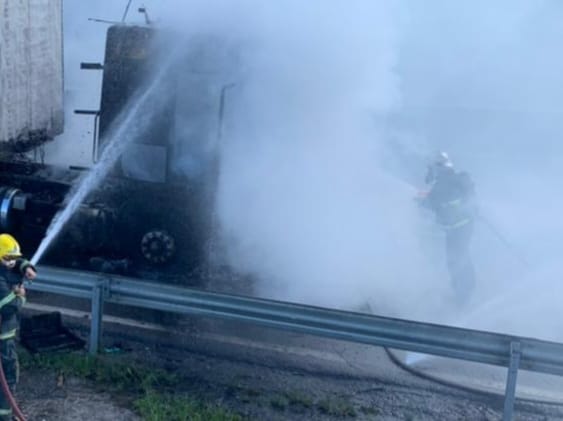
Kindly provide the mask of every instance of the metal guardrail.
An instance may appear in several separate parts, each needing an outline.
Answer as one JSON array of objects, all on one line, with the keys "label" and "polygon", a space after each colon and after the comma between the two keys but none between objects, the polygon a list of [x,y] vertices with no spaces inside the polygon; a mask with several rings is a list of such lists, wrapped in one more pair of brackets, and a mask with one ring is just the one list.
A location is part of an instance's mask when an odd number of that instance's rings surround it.
[{"label": "metal guardrail", "polygon": [[40,267],[38,278],[28,289],[91,300],[91,325],[89,351],[94,354],[98,351],[102,330],[103,305],[105,301],[145,308],[185,314],[237,320],[290,331],[391,348],[500,366],[508,367],[503,420],[512,420],[518,368],[543,373],[563,375],[563,344],[528,338],[371,315],[256,298],[216,293],[152,283],[131,278],[49,267]]}]

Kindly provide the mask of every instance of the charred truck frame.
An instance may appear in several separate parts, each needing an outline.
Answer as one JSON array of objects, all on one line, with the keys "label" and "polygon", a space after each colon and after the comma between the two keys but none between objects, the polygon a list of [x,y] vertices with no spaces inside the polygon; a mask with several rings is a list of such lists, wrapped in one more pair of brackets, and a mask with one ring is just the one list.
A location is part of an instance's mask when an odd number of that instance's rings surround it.
[{"label": "charred truck frame", "polygon": [[[221,83],[206,84],[205,95],[198,97],[198,83],[188,79],[192,88],[188,92],[175,86],[164,107],[158,111],[148,131],[128,146],[100,188],[91,193],[48,251],[42,262],[81,269],[134,274],[162,279],[177,279],[185,283],[205,266],[210,233],[214,190],[216,185],[217,161],[208,145],[216,140],[221,121],[224,87]],[[32,149],[12,141],[11,146],[5,143],[0,166],[0,231],[11,233],[21,240],[26,251],[34,251],[40,243],[57,212],[64,207],[64,199],[87,169],[74,167],[62,168],[37,163],[21,154]],[[152,47],[156,30],[149,26],[112,25],[107,32],[104,64],[83,63],[81,68],[103,70],[100,110],[75,110],[80,114],[92,114],[94,122],[93,161],[99,158],[111,126],[137,90],[142,86],[159,56]],[[204,73],[187,71],[174,72],[170,83],[182,84],[181,78],[201,78]],[[186,121],[194,122],[195,129],[185,130]],[[183,156],[191,165],[177,165]]]}]

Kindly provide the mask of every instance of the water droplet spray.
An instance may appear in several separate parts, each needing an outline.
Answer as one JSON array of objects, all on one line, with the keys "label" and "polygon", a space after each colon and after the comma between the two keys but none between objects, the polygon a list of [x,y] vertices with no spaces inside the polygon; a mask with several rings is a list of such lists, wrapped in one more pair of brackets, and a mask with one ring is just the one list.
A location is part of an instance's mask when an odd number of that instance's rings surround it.
[{"label": "water droplet spray", "polygon": [[144,133],[159,109],[155,104],[162,94],[162,86],[174,56],[173,54],[149,85],[145,91],[134,96],[128,107],[123,110],[121,115],[116,119],[117,127],[110,131],[100,158],[96,164],[87,172],[83,176],[69,193],[65,200],[66,204],[63,209],[56,214],[46,232],[45,236],[31,260],[32,264],[36,265],[67,223],[75,213],[88,194],[97,188],[129,144]]}]

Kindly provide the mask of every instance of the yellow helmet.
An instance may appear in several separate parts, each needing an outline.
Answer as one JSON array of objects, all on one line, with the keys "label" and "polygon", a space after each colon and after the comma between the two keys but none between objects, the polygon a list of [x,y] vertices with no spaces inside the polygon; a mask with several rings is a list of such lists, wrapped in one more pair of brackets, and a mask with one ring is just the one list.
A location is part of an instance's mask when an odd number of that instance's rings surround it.
[{"label": "yellow helmet", "polygon": [[0,234],[0,259],[7,258],[5,257],[12,258],[16,258],[22,256],[19,245],[15,238],[8,234]]}]

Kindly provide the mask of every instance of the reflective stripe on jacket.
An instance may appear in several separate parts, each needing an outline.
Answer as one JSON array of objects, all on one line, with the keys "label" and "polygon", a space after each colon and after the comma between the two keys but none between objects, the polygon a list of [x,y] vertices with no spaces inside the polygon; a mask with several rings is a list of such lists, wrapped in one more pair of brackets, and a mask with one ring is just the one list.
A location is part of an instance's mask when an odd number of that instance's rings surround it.
[{"label": "reflective stripe on jacket", "polygon": [[15,336],[16,329],[18,328],[18,319],[17,315],[20,309],[25,303],[25,297],[16,296],[12,290],[15,285],[21,284],[22,280],[22,276],[29,264],[28,260],[18,259],[15,266],[11,268],[0,266],[0,315],[2,319],[0,325],[0,339],[6,336],[4,339]]},{"label": "reflective stripe on jacket", "polygon": [[456,199],[440,204],[440,208],[436,210],[436,215],[438,222],[444,229],[449,230],[461,227],[470,223],[473,219],[473,211],[470,207],[469,203],[465,200],[460,198],[461,199]]}]

